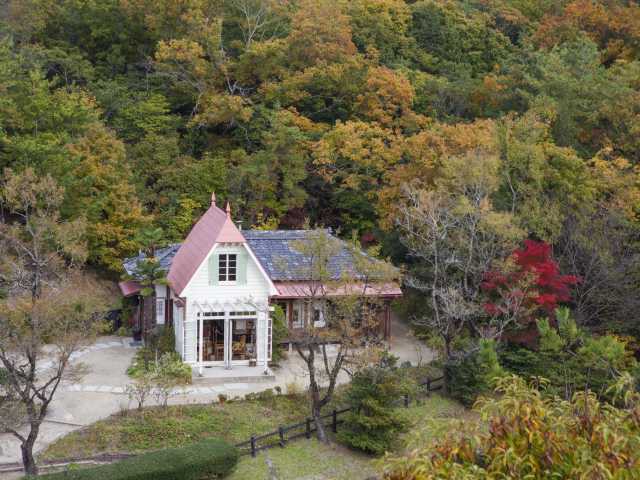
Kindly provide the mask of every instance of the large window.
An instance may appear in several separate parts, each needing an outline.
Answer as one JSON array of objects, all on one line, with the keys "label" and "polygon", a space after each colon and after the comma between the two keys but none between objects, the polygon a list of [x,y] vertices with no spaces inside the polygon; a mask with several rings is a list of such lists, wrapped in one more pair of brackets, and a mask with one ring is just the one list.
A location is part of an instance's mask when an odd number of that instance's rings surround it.
[{"label": "large window", "polygon": [[304,328],[304,316],[305,306],[303,302],[299,301],[292,304],[293,311],[292,312],[292,328]]},{"label": "large window", "polygon": [[156,301],[156,324],[159,325],[164,325],[165,323],[165,299],[163,298],[157,298]]},{"label": "large window", "polygon": [[314,327],[321,328],[326,326],[323,308],[321,303],[316,303],[313,307],[313,317]]},{"label": "large window", "polygon": [[237,254],[220,254],[219,259],[218,278],[219,282],[235,282],[237,278]]}]

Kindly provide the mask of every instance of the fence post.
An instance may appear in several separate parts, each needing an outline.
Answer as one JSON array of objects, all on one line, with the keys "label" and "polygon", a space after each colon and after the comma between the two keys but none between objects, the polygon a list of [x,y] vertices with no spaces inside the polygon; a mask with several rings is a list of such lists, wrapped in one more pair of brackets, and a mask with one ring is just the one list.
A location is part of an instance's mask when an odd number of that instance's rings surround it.
[{"label": "fence post", "polygon": [[332,427],[333,433],[337,433],[337,413],[336,409],[333,409],[332,414]]},{"label": "fence post", "polygon": [[284,448],[285,444],[284,429],[282,426],[279,426],[278,429],[279,439],[279,443],[282,448]]},{"label": "fence post", "polygon": [[305,435],[308,440],[309,439],[311,438],[311,418],[307,417],[306,419],[306,423],[305,428],[306,426]]},{"label": "fence post", "polygon": [[251,455],[252,457],[256,457],[256,439],[255,435],[252,435],[250,439],[251,451]]},{"label": "fence post", "polygon": [[409,396],[410,395],[406,394],[404,396],[404,407],[407,408],[409,407]]}]

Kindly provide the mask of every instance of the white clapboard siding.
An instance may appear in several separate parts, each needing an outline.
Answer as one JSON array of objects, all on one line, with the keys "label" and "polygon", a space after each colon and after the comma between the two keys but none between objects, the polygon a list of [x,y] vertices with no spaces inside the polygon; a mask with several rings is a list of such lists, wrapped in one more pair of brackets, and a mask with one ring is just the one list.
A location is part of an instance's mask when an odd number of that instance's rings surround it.
[{"label": "white clapboard siding", "polygon": [[232,246],[218,245],[209,254],[199,267],[185,288],[181,296],[187,298],[189,303],[193,301],[200,302],[207,301],[213,303],[217,301],[223,302],[227,301],[242,300],[250,298],[257,301],[267,302],[269,294],[269,283],[251,257],[247,255],[246,270],[246,283],[242,285],[210,285],[208,272],[209,258],[212,254],[234,254],[246,253],[244,245],[236,245]]},{"label": "white clapboard siding", "polygon": [[198,324],[196,320],[190,321],[192,320],[184,322],[184,350],[183,357],[185,362],[190,363],[195,363],[197,360],[197,344]]},{"label": "white clapboard siding", "polygon": [[173,320],[174,324],[175,344],[175,349],[182,359],[184,354],[183,343],[184,335],[183,324],[183,320],[182,315],[184,310],[178,307],[177,302],[174,301],[173,306]]},{"label": "white clapboard siding", "polygon": [[258,364],[263,365],[265,364],[265,357],[267,353],[265,349],[266,329],[266,322],[265,320],[266,316],[264,312],[258,312],[257,329],[257,358]]},{"label": "white clapboard siding", "polygon": [[[194,363],[199,362],[197,350],[198,328],[198,311],[208,305],[228,305],[225,310],[256,310],[255,305],[262,305],[263,310],[268,303],[270,284],[243,244],[230,245],[220,244],[214,247],[200,265],[182,292],[181,297],[185,298],[187,303],[187,311],[184,326],[184,334],[183,357],[185,362]],[[211,255],[230,254],[246,254],[246,281],[235,284],[222,284],[212,285],[209,279],[209,259]],[[257,323],[258,362],[264,365],[266,355],[265,346],[267,332],[266,321],[262,320]]]}]

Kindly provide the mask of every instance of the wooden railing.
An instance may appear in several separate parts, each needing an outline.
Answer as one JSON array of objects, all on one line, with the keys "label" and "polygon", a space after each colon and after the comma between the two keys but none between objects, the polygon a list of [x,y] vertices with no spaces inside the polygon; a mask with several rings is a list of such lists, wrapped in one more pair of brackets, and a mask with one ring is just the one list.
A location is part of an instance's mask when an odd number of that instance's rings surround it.
[{"label": "wooden railing", "polygon": [[[315,422],[313,418],[307,417],[304,421],[297,423],[284,426],[279,426],[278,429],[261,435],[252,435],[249,440],[239,443],[235,445],[243,455],[251,454],[254,458],[258,451],[278,446],[284,448],[288,442],[303,437],[310,439],[313,432],[317,430]],[[433,379],[429,379],[425,382],[419,385],[420,389],[417,395],[413,397],[405,395],[398,400],[398,404],[408,408],[412,401],[424,396],[429,396],[432,392],[440,390],[444,387],[444,375]],[[339,409],[333,409],[330,413],[320,416],[321,420],[326,426],[330,426],[332,432],[337,433],[339,425],[345,421],[339,418],[353,409],[350,407]],[[332,420],[328,424],[323,421],[328,419]]]}]

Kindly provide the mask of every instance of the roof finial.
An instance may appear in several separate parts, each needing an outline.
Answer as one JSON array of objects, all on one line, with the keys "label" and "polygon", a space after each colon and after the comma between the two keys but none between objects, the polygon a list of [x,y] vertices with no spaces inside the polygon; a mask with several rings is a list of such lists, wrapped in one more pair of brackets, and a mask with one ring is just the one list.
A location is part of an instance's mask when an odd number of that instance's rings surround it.
[{"label": "roof finial", "polygon": [[226,211],[227,217],[231,218],[231,210],[230,203],[228,200],[226,203]]},{"label": "roof finial", "polygon": [[211,198],[211,206],[216,206],[216,200],[215,191],[212,191]]}]

